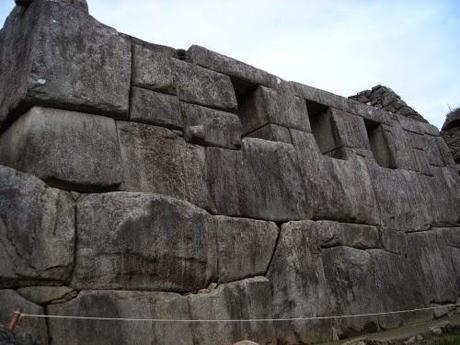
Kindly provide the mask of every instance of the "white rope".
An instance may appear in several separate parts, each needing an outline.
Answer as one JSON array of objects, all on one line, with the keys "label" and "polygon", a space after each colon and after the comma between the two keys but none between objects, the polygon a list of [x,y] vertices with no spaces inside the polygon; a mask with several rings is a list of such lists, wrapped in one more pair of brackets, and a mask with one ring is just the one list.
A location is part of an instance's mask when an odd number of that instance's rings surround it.
[{"label": "white rope", "polygon": [[297,321],[325,320],[378,316],[424,311],[437,309],[455,307],[460,307],[460,304],[451,304],[447,305],[437,306],[395,311],[370,313],[326,316],[299,317],[287,318],[271,318],[249,319],[169,319],[147,318],[133,318],[111,317],[82,316],[43,314],[36,314],[20,313],[20,317],[62,319],[90,320],[113,321],[151,322],[180,323],[219,323],[246,322],[274,322]]}]

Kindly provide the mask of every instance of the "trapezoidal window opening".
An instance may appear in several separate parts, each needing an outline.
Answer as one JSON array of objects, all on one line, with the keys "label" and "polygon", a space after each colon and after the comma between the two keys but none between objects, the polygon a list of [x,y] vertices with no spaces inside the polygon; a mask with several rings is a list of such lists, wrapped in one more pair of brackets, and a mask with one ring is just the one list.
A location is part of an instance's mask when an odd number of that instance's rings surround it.
[{"label": "trapezoidal window opening", "polygon": [[230,77],[234,88],[238,107],[237,114],[239,117],[242,124],[242,132],[243,136],[261,127],[257,124],[255,104],[256,92],[258,85],[242,79],[234,77]]},{"label": "trapezoidal window opening", "polygon": [[322,154],[337,159],[346,159],[345,152],[339,143],[337,129],[333,119],[330,107],[310,100],[306,100],[307,108],[311,129],[319,149]]},{"label": "trapezoidal window opening", "polygon": [[385,168],[396,169],[396,165],[394,161],[393,155],[388,145],[387,138],[385,131],[381,123],[376,122],[371,120],[366,119],[364,120],[367,134],[369,140],[370,148],[372,152],[375,159],[379,165]]}]

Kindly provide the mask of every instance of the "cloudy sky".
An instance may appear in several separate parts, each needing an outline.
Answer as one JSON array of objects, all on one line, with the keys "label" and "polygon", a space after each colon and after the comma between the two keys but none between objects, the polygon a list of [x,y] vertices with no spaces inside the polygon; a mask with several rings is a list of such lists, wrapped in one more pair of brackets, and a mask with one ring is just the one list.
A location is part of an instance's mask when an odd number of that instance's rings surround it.
[{"label": "cloudy sky", "polygon": [[[347,96],[379,84],[389,86],[432,123],[440,127],[449,108],[460,106],[460,0],[379,1],[365,0],[234,0],[230,1],[204,0],[89,0],[90,13],[99,20],[121,31],[155,43],[186,49],[193,44],[198,44],[238,59],[277,75],[284,79],[297,81],[342,95]],[[13,6],[14,0],[0,0],[0,18],[2,22]]]}]

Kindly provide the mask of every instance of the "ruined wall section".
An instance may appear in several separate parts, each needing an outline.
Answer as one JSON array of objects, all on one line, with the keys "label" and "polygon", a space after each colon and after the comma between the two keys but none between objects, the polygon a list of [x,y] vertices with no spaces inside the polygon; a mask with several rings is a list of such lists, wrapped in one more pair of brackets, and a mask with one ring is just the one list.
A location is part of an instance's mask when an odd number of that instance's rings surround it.
[{"label": "ruined wall section", "polygon": [[[9,307],[20,306],[28,312],[128,317],[194,318],[213,319],[281,318],[388,311],[456,302],[460,294],[460,181],[452,158],[436,127],[307,86],[284,80],[243,63],[195,45],[185,52],[141,41],[122,34],[90,17],[84,7],[62,2],[36,0],[27,7],[15,7],[0,34],[0,131],[0,281],[1,321]],[[40,344],[135,343],[228,344],[247,338],[263,343],[293,344],[344,337],[355,332],[395,327],[411,320],[432,319],[450,311],[440,311],[337,321],[239,324],[121,324],[76,322],[69,320],[32,320],[19,328]]]}]

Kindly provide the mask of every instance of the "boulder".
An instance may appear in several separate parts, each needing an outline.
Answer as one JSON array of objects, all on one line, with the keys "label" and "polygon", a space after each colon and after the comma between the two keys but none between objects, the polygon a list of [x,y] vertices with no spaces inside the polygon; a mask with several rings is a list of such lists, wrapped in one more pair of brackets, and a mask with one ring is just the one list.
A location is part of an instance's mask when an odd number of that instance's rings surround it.
[{"label": "boulder", "polygon": [[[25,317],[20,320],[15,329],[16,344],[33,345],[48,345],[48,337],[46,320],[42,318],[31,318]],[[22,312],[32,314],[44,314],[43,308],[25,299],[12,290],[4,289],[6,290],[0,290],[0,305],[2,306],[0,309],[0,324],[8,324],[14,312],[20,309]]]},{"label": "boulder", "polygon": [[111,289],[115,288],[183,292],[205,288],[217,275],[216,238],[215,229],[209,214],[188,203],[165,196],[151,194],[118,192],[119,193],[93,194],[80,198],[77,205],[77,221],[78,233],[75,271],[72,286],[78,289]]},{"label": "boulder", "polygon": [[177,93],[178,97],[182,101],[229,111],[236,110],[237,106],[236,98],[230,78],[228,76],[182,61],[174,59],[173,64]]},{"label": "boulder", "polygon": [[118,122],[117,126],[121,150],[122,164],[124,176],[124,181],[121,189],[136,192],[149,192],[168,195],[179,199],[186,200],[203,208],[212,209],[206,179],[205,148],[189,144],[182,138],[170,130],[164,128],[129,122]]},{"label": "boulder", "polygon": [[61,188],[85,191],[115,189],[121,182],[120,154],[116,128],[114,120],[106,117],[49,108],[34,107],[10,126],[0,137],[0,163],[28,173],[33,173],[50,184]]},{"label": "boulder", "polygon": [[[117,118],[127,118],[128,112],[131,66],[131,51],[129,43],[113,29],[99,23],[80,7],[54,1],[33,1],[24,13],[22,7],[16,7],[6,21],[0,40],[0,44],[3,48],[0,54],[0,72],[2,79],[0,86],[0,125],[5,125],[33,105],[49,106],[107,115]],[[93,76],[97,70],[97,79]]]},{"label": "boulder", "polygon": [[38,280],[42,281],[46,280],[63,282],[68,280],[73,266],[75,229],[74,224],[74,204],[69,194],[60,190],[48,187],[36,177],[18,172],[10,168],[0,166],[0,287],[10,287],[27,284],[31,281]]},{"label": "boulder", "polygon": [[236,149],[241,146],[241,123],[237,115],[200,106],[186,103],[182,103],[181,107],[185,122],[185,138],[189,141],[211,146],[215,146],[227,148]]},{"label": "boulder", "polygon": [[171,128],[181,129],[184,127],[184,123],[181,112],[179,101],[177,97],[152,91],[147,89],[136,87],[132,87],[131,96],[130,121],[135,121]]}]

